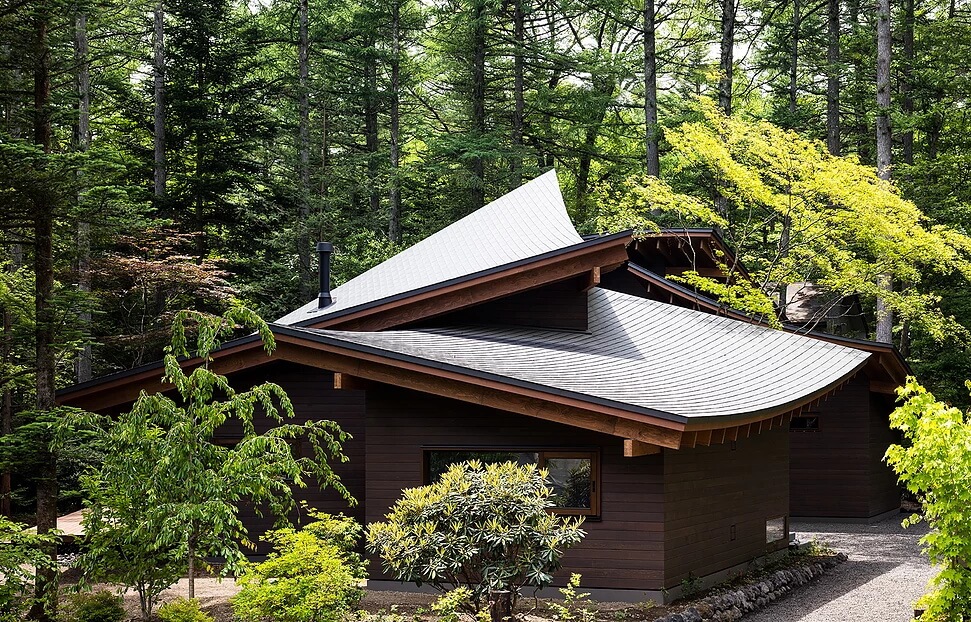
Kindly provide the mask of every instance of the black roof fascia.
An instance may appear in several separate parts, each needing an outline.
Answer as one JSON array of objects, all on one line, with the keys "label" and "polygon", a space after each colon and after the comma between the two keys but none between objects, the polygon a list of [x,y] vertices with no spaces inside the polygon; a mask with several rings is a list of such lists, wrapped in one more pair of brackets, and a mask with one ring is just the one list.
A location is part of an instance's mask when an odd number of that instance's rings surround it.
[{"label": "black roof fascia", "polygon": [[574,245],[519,260],[470,274],[458,277],[423,287],[354,306],[332,314],[320,314],[294,323],[289,326],[302,327],[308,327],[321,321],[343,317],[347,315],[411,297],[416,295],[498,273],[511,269],[569,253],[578,250],[614,242],[633,236],[633,230],[628,230],[584,241]]}]

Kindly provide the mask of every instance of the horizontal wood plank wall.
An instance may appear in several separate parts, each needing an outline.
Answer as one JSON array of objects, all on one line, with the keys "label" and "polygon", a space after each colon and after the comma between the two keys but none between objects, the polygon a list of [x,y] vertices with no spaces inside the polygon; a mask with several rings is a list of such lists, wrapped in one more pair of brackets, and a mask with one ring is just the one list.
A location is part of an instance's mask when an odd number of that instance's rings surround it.
[{"label": "horizontal wood plank wall", "polygon": [[[333,389],[333,373],[285,362],[275,362],[229,376],[230,384],[237,390],[243,390],[265,381],[276,382],[287,392],[293,404],[295,415],[294,423],[325,419],[335,421],[353,438],[344,443],[344,453],[350,459],[343,463],[333,463],[332,467],[358,502],[357,507],[350,507],[342,497],[330,489],[321,491],[312,478],[307,482],[309,487],[295,490],[295,499],[307,501],[311,508],[334,514],[342,512],[362,522],[364,518],[365,471],[365,391]],[[251,507],[241,515],[254,541],[273,524],[271,516],[259,517]],[[231,439],[240,435],[239,424],[234,422],[220,427],[218,437]],[[268,419],[262,417],[257,426],[257,431],[265,431],[272,425]],[[260,542],[256,554],[265,554],[270,547]],[[309,457],[310,447],[304,442],[299,448]],[[297,523],[306,518],[296,513],[290,519]]]},{"label": "horizontal wood plank wall", "polygon": [[893,397],[871,393],[870,424],[870,481],[869,516],[874,516],[900,508],[901,494],[897,476],[883,460],[887,448],[892,444],[901,442],[899,433],[890,427],[889,414],[894,408]]},{"label": "horizontal wood plank wall", "polygon": [[[588,520],[584,525],[587,535],[581,543],[567,552],[564,558],[565,568],[557,574],[557,584],[561,586],[573,571],[581,574],[583,588],[661,589],[663,577],[663,495],[661,455],[624,459],[622,439],[412,391],[374,384],[367,388],[367,451],[366,518],[368,522],[382,520],[390,507],[400,496],[401,489],[422,484],[422,446],[449,445],[496,447],[601,448],[601,521]],[[382,574],[379,561],[372,560],[369,573],[373,579],[389,578]]]},{"label": "horizontal wood plank wall", "polygon": [[818,430],[791,430],[790,435],[790,511],[793,516],[843,518],[865,518],[870,516],[870,483],[871,461],[870,434],[870,396],[868,382],[864,374],[860,374],[827,400],[819,404],[817,411],[807,414],[820,416]]},{"label": "horizontal wood plank wall", "polygon": [[575,330],[586,330],[588,326],[588,310],[587,295],[582,290],[581,279],[571,278],[563,281],[477,305],[473,307],[450,313],[414,325],[413,327],[467,325],[504,325]]},{"label": "horizontal wood plank wall", "polygon": [[665,560],[665,588],[676,587],[690,575],[700,577],[744,563],[769,551],[787,547],[787,539],[772,545],[766,545],[766,519],[788,515],[788,429],[784,426],[735,442],[715,445],[681,450],[664,450]]}]

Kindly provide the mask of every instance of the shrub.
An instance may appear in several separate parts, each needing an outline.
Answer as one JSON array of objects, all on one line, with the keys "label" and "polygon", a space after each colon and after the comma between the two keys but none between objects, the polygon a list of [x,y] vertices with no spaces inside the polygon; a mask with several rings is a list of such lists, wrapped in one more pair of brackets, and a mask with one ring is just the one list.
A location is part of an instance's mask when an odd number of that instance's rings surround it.
[{"label": "shrub", "polygon": [[23,614],[33,602],[34,567],[54,568],[54,562],[43,549],[57,540],[54,536],[30,533],[25,525],[9,521],[0,515],[0,578],[0,622],[20,620]]},{"label": "shrub", "polygon": [[126,616],[122,597],[107,591],[77,594],[72,597],[73,613],[73,619],[79,622],[121,622]]},{"label": "shrub", "polygon": [[454,465],[434,484],[406,490],[387,516],[387,522],[370,524],[368,534],[367,549],[381,556],[385,570],[399,580],[431,585],[442,592],[465,586],[470,594],[462,609],[474,615],[488,605],[490,592],[509,592],[513,608],[523,586],[546,587],[552,582],[552,573],[561,566],[562,551],[582,540],[582,518],[566,518],[549,513],[551,489],[545,483],[546,473],[533,465],[517,465],[511,462],[484,465],[476,460]]},{"label": "shrub", "polygon": [[160,606],[157,612],[158,619],[164,622],[214,622],[214,618],[211,615],[200,610],[199,603],[196,599],[188,599],[180,598],[164,604]]},{"label": "shrub", "polygon": [[231,601],[236,618],[246,622],[338,622],[358,605],[363,595],[361,585],[365,575],[363,560],[353,550],[361,534],[361,527],[353,519],[311,512],[314,521],[299,531],[289,528],[270,531],[265,538],[274,544],[274,550],[263,563],[245,565],[243,574],[236,580],[242,589]]},{"label": "shrub", "polygon": [[[916,604],[917,608],[927,608],[920,620],[971,620],[971,523],[966,512],[971,503],[971,451],[971,424],[968,414],[939,401],[912,378],[908,378],[906,386],[898,390],[899,399],[905,402],[890,415],[891,425],[902,431],[905,444],[891,446],[886,453],[886,459],[909,490],[923,502],[924,518],[932,530],[920,539],[929,560],[941,570],[932,581],[935,589]],[[919,514],[904,520],[905,527],[921,520]]]}]

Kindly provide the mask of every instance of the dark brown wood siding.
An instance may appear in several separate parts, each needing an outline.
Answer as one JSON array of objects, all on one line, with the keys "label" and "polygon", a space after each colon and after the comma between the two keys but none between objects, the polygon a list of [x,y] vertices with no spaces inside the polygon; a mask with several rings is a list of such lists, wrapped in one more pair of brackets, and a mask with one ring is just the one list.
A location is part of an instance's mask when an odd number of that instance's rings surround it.
[{"label": "dark brown wood siding", "polygon": [[766,544],[766,520],[788,515],[788,430],[782,427],[731,443],[689,449],[664,451],[665,559],[665,588],[675,587],[690,576],[700,577],[726,569],[787,545],[786,539],[770,545]]},{"label": "dark brown wood siding", "polygon": [[[662,460],[660,455],[624,459],[622,453],[622,439],[496,410],[382,385],[369,385],[367,404],[367,452],[366,517],[368,522],[381,521],[389,508],[400,496],[401,488],[422,485],[422,447],[435,446],[527,447],[536,448],[591,448],[600,450],[601,520],[588,520],[584,527],[588,534],[581,543],[566,553],[564,570],[558,574],[559,584],[572,572],[581,573],[583,587],[630,589],[660,589],[663,578],[663,505]],[[371,562],[371,578],[383,578],[379,563]]]},{"label": "dark brown wood siding", "polygon": [[572,278],[535,289],[518,293],[434,318],[414,325],[419,326],[482,325],[505,325],[573,330],[586,330],[588,326],[588,310],[587,295],[582,290],[586,276]]},{"label": "dark brown wood siding", "polygon": [[[352,507],[335,491],[328,489],[321,491],[311,478],[307,488],[295,490],[295,499],[306,501],[311,508],[334,514],[343,513],[363,522],[365,485],[365,391],[334,390],[333,373],[285,362],[274,362],[229,376],[230,384],[237,390],[242,390],[263,382],[276,382],[287,392],[293,404],[295,415],[292,423],[303,423],[309,420],[331,420],[337,422],[343,430],[353,437],[344,443],[344,452],[349,461],[331,464],[341,480],[358,502],[357,507]],[[240,513],[254,540],[272,526],[272,516],[260,517],[250,508]],[[239,422],[231,421],[219,429],[218,436],[228,440],[240,435]],[[264,431],[272,425],[268,419],[260,418],[256,431]],[[269,550],[262,542],[257,552],[262,554]],[[300,451],[309,451],[308,443],[301,443]],[[294,514],[291,519],[299,523],[299,514]]]},{"label": "dark brown wood siding", "polygon": [[899,434],[890,427],[889,414],[894,408],[893,397],[871,393],[870,420],[870,497],[869,516],[875,516],[892,510],[899,509],[901,497],[897,476],[883,459],[888,447],[892,444],[900,442]]},{"label": "dark brown wood siding", "polygon": [[790,512],[794,516],[845,518],[856,518],[869,516],[869,489],[870,449],[869,445],[870,399],[867,379],[861,374],[808,414],[819,416],[818,430],[795,430],[790,431]]}]

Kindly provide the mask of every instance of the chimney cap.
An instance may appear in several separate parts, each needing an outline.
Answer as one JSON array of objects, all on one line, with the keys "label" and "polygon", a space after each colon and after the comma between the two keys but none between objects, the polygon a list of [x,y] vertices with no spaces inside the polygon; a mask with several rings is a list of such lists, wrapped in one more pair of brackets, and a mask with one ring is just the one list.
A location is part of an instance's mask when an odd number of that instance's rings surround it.
[{"label": "chimney cap", "polygon": [[333,252],[333,247],[332,243],[328,242],[316,242],[316,252]]}]

